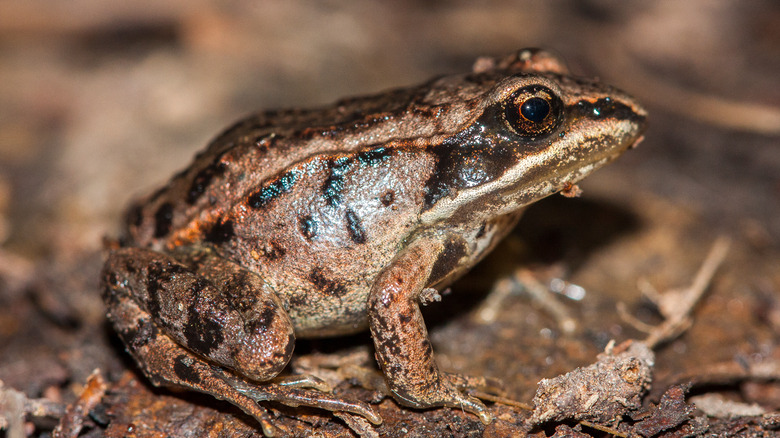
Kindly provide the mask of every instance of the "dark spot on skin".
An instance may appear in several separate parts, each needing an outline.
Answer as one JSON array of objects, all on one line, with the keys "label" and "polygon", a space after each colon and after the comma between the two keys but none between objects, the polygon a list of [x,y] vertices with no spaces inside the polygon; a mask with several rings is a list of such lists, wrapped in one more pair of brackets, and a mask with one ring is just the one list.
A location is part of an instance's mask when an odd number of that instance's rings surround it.
[{"label": "dark spot on skin", "polygon": [[381,202],[383,206],[388,207],[393,204],[395,195],[393,190],[388,190],[386,193],[381,196],[380,201]]},{"label": "dark spot on skin", "polygon": [[[393,376],[401,375],[404,373],[404,369],[398,364],[391,364],[391,365],[387,367],[387,374]],[[395,388],[394,392],[399,393],[399,392],[398,388]],[[404,391],[399,395],[403,395],[408,393]]]},{"label": "dark spot on skin", "polygon": [[392,155],[392,149],[387,148],[383,147],[379,147],[374,149],[362,152],[357,154],[356,158],[360,164],[365,165],[374,166],[384,161]]},{"label": "dark spot on skin", "polygon": [[247,199],[247,203],[251,208],[258,209],[265,207],[269,203],[277,198],[281,195],[290,191],[294,185],[298,175],[296,171],[290,171],[266,185],[262,188],[252,193]]},{"label": "dark spot on skin", "polygon": [[357,244],[362,244],[366,242],[366,234],[361,221],[355,212],[351,209],[347,209],[345,214],[347,223],[347,229],[350,237],[353,242]]},{"label": "dark spot on skin", "polygon": [[139,271],[133,259],[126,259],[124,264],[123,264],[125,271],[129,273],[130,274],[135,274]]},{"label": "dark spot on skin", "polygon": [[183,330],[185,338],[187,342],[187,347],[200,354],[207,356],[224,341],[223,328],[221,324],[199,310],[197,306],[191,305],[188,310],[188,318]]},{"label": "dark spot on skin", "polygon": [[117,305],[121,294],[126,294],[121,285],[120,284],[120,280],[118,276],[115,272],[103,272],[103,279],[101,287],[102,291],[101,296],[108,308],[112,308]]},{"label": "dark spot on skin", "polygon": [[129,339],[125,338],[125,343],[130,346],[135,351],[136,351],[146,345],[158,336],[158,329],[152,322],[146,319],[141,319],[137,325],[137,330],[133,332],[133,336]]},{"label": "dark spot on skin", "polygon": [[413,111],[415,115],[418,115],[427,119],[434,119],[439,112],[446,110],[446,108],[441,108],[442,106],[432,106],[428,105],[424,106],[420,104],[418,104],[413,107]]},{"label": "dark spot on skin", "polygon": [[196,384],[200,383],[201,379],[200,375],[193,369],[186,364],[193,361],[185,355],[179,355],[174,361],[173,368],[176,375],[183,381],[189,383]]},{"label": "dark spot on skin", "polygon": [[257,299],[256,289],[252,281],[255,274],[246,270],[241,270],[230,276],[229,280],[224,283],[223,291],[229,298],[236,310],[243,313],[251,311],[256,303]]},{"label": "dark spot on skin", "polygon": [[278,259],[282,257],[286,254],[286,250],[275,240],[271,240],[268,246],[266,246],[262,252],[263,256],[267,259],[272,261]]},{"label": "dark spot on skin", "polygon": [[146,286],[148,299],[145,304],[147,312],[153,315],[156,315],[160,313],[161,306],[159,293],[162,288],[161,284],[163,280],[162,275],[165,272],[159,263],[152,263],[148,269],[146,279]]},{"label": "dark spot on skin", "polygon": [[191,274],[187,269],[180,265],[176,264],[161,262],[153,262],[148,265],[146,277],[146,286],[149,299],[146,310],[151,314],[155,314],[159,313],[160,307],[160,302],[159,291],[165,291],[167,287],[163,283],[170,283],[175,275]]},{"label": "dark spot on skin", "polygon": [[341,201],[341,193],[343,189],[343,179],[344,175],[349,168],[351,161],[348,157],[344,157],[337,159],[328,161],[329,174],[322,186],[322,193],[328,205],[333,206],[339,205]]},{"label": "dark spot on skin", "polygon": [[426,339],[422,341],[424,353],[425,357],[429,357],[428,358],[432,357],[433,353],[433,351],[431,343]]},{"label": "dark spot on skin", "polygon": [[246,331],[251,335],[259,333],[265,333],[271,326],[273,324],[276,317],[276,312],[274,308],[267,306],[263,311],[258,314],[253,320],[247,323]]},{"label": "dark spot on skin", "polygon": [[143,222],[143,208],[141,204],[134,204],[127,212],[125,218],[125,223],[130,227],[140,227]]},{"label": "dark spot on skin", "polygon": [[155,229],[154,238],[160,238],[168,234],[171,229],[173,218],[173,204],[166,202],[161,205],[154,214],[155,222]]},{"label": "dark spot on skin", "polygon": [[411,315],[407,314],[400,314],[399,317],[399,321],[405,324],[409,323],[412,319]]},{"label": "dark spot on skin", "polygon": [[289,302],[292,307],[301,307],[305,306],[309,304],[309,302],[308,298],[304,295],[293,295],[295,296],[288,297]]},{"label": "dark spot on skin", "polygon": [[457,267],[462,257],[466,255],[467,247],[463,241],[459,239],[452,238],[447,240],[444,248],[438,256],[430,272],[429,283],[434,283],[444,278]]},{"label": "dark spot on skin", "polygon": [[186,202],[192,206],[206,190],[209,186],[214,178],[223,174],[226,168],[225,164],[220,161],[219,162],[213,163],[199,171],[194,177],[187,193]]},{"label": "dark spot on skin", "polygon": [[[328,176],[322,186],[322,195],[329,206],[339,206],[342,200],[342,192],[344,188],[344,176],[354,162],[350,157],[341,157],[336,159],[330,159],[327,163],[329,171]],[[384,147],[381,147],[359,153],[355,157],[359,164],[365,166],[375,166],[389,158],[392,154],[392,150]]]},{"label": "dark spot on skin", "polygon": [[480,227],[475,237],[478,239],[484,236],[485,235],[486,227],[486,222],[483,222]]},{"label": "dark spot on skin", "polygon": [[299,218],[299,222],[300,230],[302,234],[307,240],[311,240],[313,238],[317,235],[318,227],[318,223],[313,219],[311,215],[307,215]]},{"label": "dark spot on skin", "polygon": [[315,287],[318,291],[328,296],[341,297],[346,293],[346,289],[343,283],[335,281],[326,277],[321,268],[317,267],[310,272],[308,279]]},{"label": "dark spot on skin", "polygon": [[219,221],[213,224],[206,232],[204,236],[204,241],[216,244],[222,244],[231,240],[234,236],[234,228],[233,221],[228,219],[228,220]]},{"label": "dark spot on skin", "polygon": [[391,334],[383,343],[383,348],[384,352],[388,355],[397,357],[401,355],[402,353],[401,347],[402,343],[401,339],[395,334]]}]

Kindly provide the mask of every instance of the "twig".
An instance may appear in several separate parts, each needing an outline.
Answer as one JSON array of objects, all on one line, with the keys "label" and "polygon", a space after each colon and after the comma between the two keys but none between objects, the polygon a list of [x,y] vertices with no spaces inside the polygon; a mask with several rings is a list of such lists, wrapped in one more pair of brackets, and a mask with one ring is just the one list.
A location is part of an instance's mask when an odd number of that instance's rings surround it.
[{"label": "twig", "polygon": [[77,400],[68,406],[60,422],[53,431],[52,436],[55,438],[77,438],[83,427],[84,420],[88,417],[89,413],[102,399],[107,389],[107,385],[103,378],[99,369],[95,369],[88,378],[86,384]]},{"label": "twig", "polygon": [[6,388],[0,379],[0,430],[6,430],[6,438],[22,438],[26,436],[24,429],[24,420],[27,415],[38,417],[61,418],[65,412],[65,407],[61,404],[45,399],[30,399],[24,393],[10,388]]},{"label": "twig", "polygon": [[610,53],[607,57],[611,60],[613,70],[622,71],[622,77],[630,77],[635,85],[637,90],[651,90],[653,91],[639,96],[644,101],[653,103],[671,112],[726,128],[737,129],[767,135],[777,135],[780,131],[780,108],[767,104],[737,100],[705,93],[685,86],[669,83],[665,77],[652,74],[640,62],[636,62],[634,54],[625,49],[625,45],[621,45],[616,42],[610,47],[598,47],[598,56]]},{"label": "twig", "polygon": [[616,436],[623,438],[628,438],[628,435],[621,432],[616,429],[587,421],[583,420],[579,422],[585,426]]},{"label": "twig", "polygon": [[567,334],[573,333],[577,328],[577,322],[560,302],[556,300],[547,287],[534,277],[533,273],[529,269],[521,268],[514,271],[511,276],[498,282],[483,303],[476,313],[480,322],[485,323],[493,322],[504,301],[516,290],[522,287],[531,297],[533,301],[556,320],[560,329]]},{"label": "twig", "polygon": [[469,392],[469,394],[483,400],[489,401],[491,402],[514,407],[525,410],[532,411],[533,407],[528,404],[512,399],[507,398],[481,391],[474,390]]},{"label": "twig", "polygon": [[644,342],[648,347],[653,348],[678,336],[686,331],[692,324],[691,312],[709,286],[714,274],[725,258],[730,246],[730,239],[721,235],[713,244],[707,256],[699,269],[690,286],[686,288],[675,290],[670,290],[664,293],[658,293],[651,287],[644,287],[645,293],[656,305],[666,320],[658,326],[651,326],[638,320],[627,312],[624,304],[618,303],[617,310],[624,321],[641,331],[649,333]]}]

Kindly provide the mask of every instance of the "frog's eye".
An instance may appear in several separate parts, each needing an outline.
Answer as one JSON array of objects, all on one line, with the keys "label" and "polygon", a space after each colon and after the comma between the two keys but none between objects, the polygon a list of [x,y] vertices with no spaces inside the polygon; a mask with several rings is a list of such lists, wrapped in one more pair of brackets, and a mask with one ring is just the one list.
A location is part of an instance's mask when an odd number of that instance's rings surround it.
[{"label": "frog's eye", "polygon": [[516,91],[506,100],[504,114],[506,122],[510,129],[520,136],[527,137],[535,137],[552,132],[560,124],[563,106],[561,99],[549,88],[539,85],[530,85]]}]

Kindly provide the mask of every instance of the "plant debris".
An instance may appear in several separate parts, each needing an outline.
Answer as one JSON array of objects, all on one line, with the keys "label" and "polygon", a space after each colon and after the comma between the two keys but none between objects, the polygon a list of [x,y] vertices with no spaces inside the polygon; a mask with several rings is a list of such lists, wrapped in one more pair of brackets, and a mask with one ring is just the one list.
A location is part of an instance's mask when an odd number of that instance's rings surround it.
[{"label": "plant debris", "polygon": [[619,421],[622,416],[632,411],[638,410],[642,405],[642,397],[647,391],[652,380],[652,370],[655,359],[653,352],[643,342],[629,342],[613,349],[609,345],[604,354],[599,355],[598,362],[589,366],[580,368],[552,379],[544,379],[539,383],[537,392],[533,399],[534,409],[531,421],[536,424],[552,421],[577,420],[588,420],[600,423],[610,423]]},{"label": "plant debris", "polygon": [[663,395],[658,405],[649,412],[649,416],[641,421],[634,425],[634,431],[644,437],[653,437],[660,433],[677,427],[691,419],[691,414],[695,408],[685,403],[685,394],[691,386],[687,385],[677,385],[668,389]]}]

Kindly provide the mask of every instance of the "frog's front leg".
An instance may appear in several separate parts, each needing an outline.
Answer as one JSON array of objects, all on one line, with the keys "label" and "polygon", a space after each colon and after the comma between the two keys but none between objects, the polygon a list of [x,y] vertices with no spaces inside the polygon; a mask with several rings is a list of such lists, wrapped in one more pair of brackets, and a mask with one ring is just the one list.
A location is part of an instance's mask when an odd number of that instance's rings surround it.
[{"label": "frog's front leg", "polygon": [[102,273],[103,291],[110,318],[131,353],[149,379],[157,385],[181,386],[205,392],[236,405],[260,421],[267,435],[274,435],[270,417],[257,401],[274,401],[293,406],[303,405],[358,414],[375,423],[381,422],[381,418],[363,403],[346,401],[327,393],[303,389],[307,387],[322,389],[324,384],[313,379],[275,379],[293,354],[294,338],[292,322],[274,293],[267,288],[259,276],[215,255],[212,251],[199,248],[185,248],[171,255],[140,248],[122,248],[111,253]]},{"label": "frog's front leg", "polygon": [[410,407],[422,408],[444,406],[462,409],[475,414],[486,424],[493,419],[485,405],[475,398],[462,393],[456,386],[456,382],[440,371],[433,357],[433,351],[419,307],[421,293],[430,282],[431,272],[439,257],[445,257],[445,245],[435,238],[423,238],[408,247],[378,277],[370,293],[368,305],[369,325],[375,345],[377,359],[384,373],[388,387],[398,401]]}]

